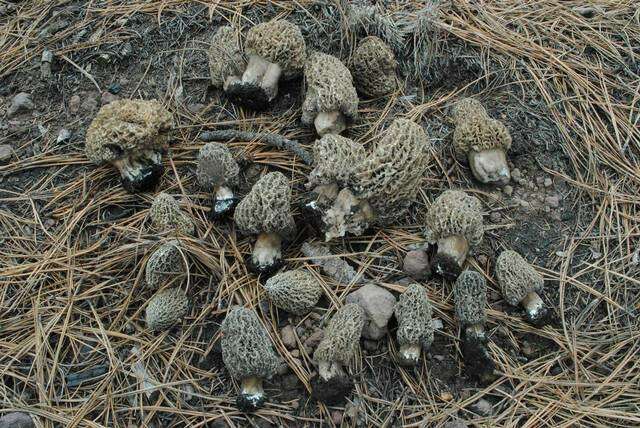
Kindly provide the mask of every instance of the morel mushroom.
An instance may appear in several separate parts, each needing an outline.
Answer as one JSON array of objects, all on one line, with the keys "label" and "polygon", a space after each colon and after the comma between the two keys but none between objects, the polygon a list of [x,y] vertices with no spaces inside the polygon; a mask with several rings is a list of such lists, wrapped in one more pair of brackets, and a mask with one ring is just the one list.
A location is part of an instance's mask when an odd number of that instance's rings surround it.
[{"label": "morel mushroom", "polygon": [[203,187],[213,192],[213,201],[210,214],[211,218],[216,218],[226,215],[232,211],[237,202],[232,187],[238,185],[239,167],[226,145],[219,143],[208,143],[200,149],[198,156],[197,172],[196,173],[199,184]]},{"label": "morel mushroom", "polygon": [[222,324],[221,329],[223,334],[221,344],[223,362],[233,378],[241,381],[241,390],[236,400],[236,404],[241,411],[252,412],[263,406],[267,398],[262,385],[263,380],[271,378],[277,371],[279,364],[279,359],[274,350],[268,335],[254,311],[243,307],[234,307],[228,313]]},{"label": "morel mushroom", "polygon": [[412,366],[418,364],[422,349],[428,349],[432,344],[434,337],[434,332],[432,322],[432,308],[425,288],[418,284],[410,284],[400,296],[396,305],[395,311],[395,315],[398,322],[397,339],[400,346],[399,355],[401,365]]},{"label": "morel mushroom", "polygon": [[478,272],[467,270],[460,274],[456,281],[454,288],[455,312],[461,324],[463,345],[463,354],[468,373],[485,381],[493,378],[495,365],[486,347],[487,340],[484,325],[486,320],[485,307],[487,302],[486,289],[486,282],[483,276]]},{"label": "morel mushroom", "polygon": [[315,306],[321,296],[322,290],[316,278],[310,273],[305,270],[299,269],[282,272],[275,275],[266,281],[265,288],[271,302],[277,307],[295,315],[305,315]]},{"label": "morel mushroom", "polygon": [[172,115],[157,101],[133,100],[117,100],[106,105],[101,108],[87,130],[85,152],[88,158],[95,164],[110,163],[119,170],[123,187],[130,192],[147,191],[156,186],[163,171],[162,160],[162,154],[166,151],[168,144],[168,133],[173,127]]},{"label": "morel mushroom", "polygon": [[211,84],[217,88],[223,88],[228,79],[233,80],[239,78],[246,67],[246,63],[241,50],[237,32],[230,26],[221,26],[212,38],[209,50],[209,64]]},{"label": "morel mushroom", "polygon": [[240,104],[255,109],[265,108],[276,96],[278,92],[278,83],[280,79],[288,80],[301,74],[306,56],[306,46],[298,26],[285,20],[275,20],[259,24],[250,29],[246,36],[245,47],[245,52],[248,56],[248,63],[241,77],[237,75],[232,75],[226,78],[224,85],[225,92]]},{"label": "morel mushroom", "polygon": [[323,215],[322,220],[325,226],[325,237],[327,241],[335,237],[341,237],[348,233],[360,235],[372,224],[383,226],[397,220],[398,217],[404,214],[419,191],[422,178],[429,162],[429,142],[422,128],[413,122],[405,119],[396,119],[386,131],[369,155],[356,165],[352,173],[351,186],[341,189],[332,205]]},{"label": "morel mushroom", "polygon": [[251,191],[238,205],[235,211],[234,219],[237,226],[246,233],[257,234],[258,236],[252,252],[251,265],[256,272],[268,275],[278,269],[282,263],[282,251],[281,247],[282,239],[291,237],[295,231],[295,225],[290,208],[291,191],[289,180],[282,174],[278,172],[273,172],[267,174],[255,183]]},{"label": "morel mushroom", "polygon": [[458,153],[467,157],[473,174],[481,183],[508,183],[510,179],[510,173],[506,158],[506,153],[511,145],[511,136],[503,123],[489,117],[485,109],[478,100],[466,98],[457,102],[454,106],[452,112],[455,128],[453,136],[454,147]]},{"label": "morel mushroom", "polygon": [[373,36],[369,36],[362,40],[356,50],[353,59],[353,73],[356,89],[361,93],[370,97],[377,97],[386,95],[392,92],[397,88],[396,77],[397,62],[392,51],[386,43],[377,37]]},{"label": "morel mushroom", "polygon": [[155,294],[150,301],[146,309],[146,321],[148,328],[154,331],[164,331],[169,329],[176,324],[181,321],[188,312],[189,302],[188,298],[184,291],[177,287],[162,290]]},{"label": "morel mushroom", "polygon": [[539,294],[543,289],[543,285],[544,281],[542,275],[533,268],[521,255],[514,251],[510,250],[506,250],[501,253],[496,262],[495,272],[505,300],[511,305],[516,306],[520,304],[524,307],[526,320],[535,326],[541,326],[545,324],[549,321],[550,314]]},{"label": "morel mushroom", "polygon": [[437,253],[432,263],[434,271],[446,278],[454,280],[459,274],[470,250],[475,247],[481,242],[484,232],[481,208],[481,202],[476,198],[462,191],[452,190],[447,190],[437,197],[427,212],[426,221],[427,229],[425,233],[428,241],[437,243]]},{"label": "morel mushroom", "polygon": [[312,395],[317,399],[329,405],[340,403],[353,388],[353,383],[343,369],[343,365],[347,365],[354,358],[359,347],[359,341],[365,319],[364,311],[358,304],[347,304],[336,312],[326,328],[323,339],[315,351],[313,357],[318,366],[318,378],[312,382]]},{"label": "morel mushroom", "polygon": [[185,274],[186,270],[183,258],[180,252],[179,241],[172,240],[159,247],[152,253],[147,262],[145,270],[145,280],[147,285],[151,288],[156,289],[169,282]]},{"label": "morel mushroom", "polygon": [[152,224],[155,229],[161,232],[166,231],[174,231],[184,234],[193,235],[195,228],[194,224],[190,217],[185,213],[181,211],[178,203],[174,197],[165,193],[159,193],[154,199],[149,211]]},{"label": "morel mushroom", "polygon": [[326,54],[316,52],[311,54],[304,67],[304,71],[307,87],[307,93],[302,108],[302,123],[308,126],[314,125],[317,133],[321,136],[328,134],[340,134],[357,115],[358,97],[354,87],[351,74],[344,64],[336,57]]}]

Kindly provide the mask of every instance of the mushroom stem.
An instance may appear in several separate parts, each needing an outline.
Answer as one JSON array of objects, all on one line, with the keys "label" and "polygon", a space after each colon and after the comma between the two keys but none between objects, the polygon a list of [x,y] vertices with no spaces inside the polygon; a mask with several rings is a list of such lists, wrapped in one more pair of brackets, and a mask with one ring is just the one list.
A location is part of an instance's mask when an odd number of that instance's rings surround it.
[{"label": "mushroom stem", "polygon": [[399,352],[400,364],[404,366],[413,366],[417,365],[420,357],[421,352],[421,348],[420,344],[405,344],[401,346]]},{"label": "mushroom stem", "polygon": [[237,197],[236,199],[233,192],[228,186],[221,185],[214,188],[212,204],[210,215],[211,219],[216,219],[228,214],[232,211],[235,206],[237,202]]},{"label": "mushroom stem", "polygon": [[326,361],[320,361],[318,365],[318,374],[324,381],[328,381],[335,378],[339,376],[343,376],[345,375],[344,371],[341,366],[338,362]]},{"label": "mushroom stem", "polygon": [[521,302],[522,306],[525,308],[526,320],[535,326],[542,326],[548,322],[548,312],[544,305],[544,302],[536,292],[532,291],[533,292],[528,293]]},{"label": "mushroom stem", "polygon": [[241,78],[237,76],[231,76],[226,79],[224,85],[224,91],[238,102],[251,108],[258,109],[265,108],[276,96],[278,92],[278,82],[282,72],[281,67],[257,55],[249,55],[249,60],[246,68]]},{"label": "mushroom stem", "polygon": [[339,134],[346,129],[346,118],[341,112],[337,111],[332,111],[328,112],[319,112],[314,121],[315,128],[319,136],[322,136],[326,134]]},{"label": "mushroom stem", "polygon": [[473,174],[476,178],[483,183],[500,183],[505,184],[509,182],[510,178],[510,171],[508,166],[505,152],[501,149],[496,148],[482,151],[469,151],[468,156],[469,163]]},{"label": "mushroom stem", "polygon": [[255,270],[259,273],[263,273],[267,274],[271,273],[279,268],[282,261],[281,246],[281,238],[278,234],[272,233],[266,233],[264,232],[259,234],[253,249],[252,258],[252,264]]},{"label": "mushroom stem", "polygon": [[322,219],[325,225],[325,240],[328,241],[336,237],[342,237],[348,232],[359,235],[365,231],[374,217],[373,211],[369,203],[356,197],[350,190],[345,188],[339,192],[331,208],[327,210]]},{"label": "mushroom stem", "polygon": [[469,243],[463,236],[457,235],[453,235],[438,240],[437,245],[437,253],[433,261],[433,265],[436,273],[448,279],[455,279],[460,273],[469,251]]},{"label": "mushroom stem", "polygon": [[155,151],[149,150],[145,150],[120,159],[113,162],[114,166],[119,170],[121,177],[121,183],[126,190],[132,193],[150,190],[156,186],[163,171],[161,154]]},{"label": "mushroom stem", "polygon": [[237,407],[244,412],[252,412],[263,406],[263,405],[266,400],[266,396],[263,389],[262,383],[262,379],[255,377],[249,377],[242,379],[241,386],[241,390],[236,400]]},{"label": "mushroom stem", "polygon": [[463,343],[463,356],[467,373],[479,379],[484,382],[491,382],[495,377],[495,364],[489,352],[486,347],[487,340],[483,324],[472,324],[466,326],[463,331],[462,339]]},{"label": "mushroom stem", "polygon": [[335,405],[343,402],[346,396],[350,393],[353,388],[353,381],[347,376],[339,362],[320,361],[318,365],[318,378],[312,380],[312,396],[318,400],[328,405]]}]

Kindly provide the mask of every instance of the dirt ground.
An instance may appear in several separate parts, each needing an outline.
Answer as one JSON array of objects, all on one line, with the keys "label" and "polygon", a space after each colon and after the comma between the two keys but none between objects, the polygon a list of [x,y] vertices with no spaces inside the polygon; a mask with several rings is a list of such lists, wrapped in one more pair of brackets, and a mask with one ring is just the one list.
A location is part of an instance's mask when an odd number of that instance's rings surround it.
[{"label": "dirt ground", "polygon": [[[39,427],[287,426],[443,426],[456,420],[477,427],[640,427],[640,337],[639,163],[640,11],[633,1],[474,1],[410,2],[270,1],[187,2],[175,1],[57,1],[0,2],[0,376],[0,414],[16,409],[31,414]],[[311,346],[285,347],[280,331],[290,324],[302,340],[321,330],[339,302],[360,285],[338,283],[301,254],[302,242],[320,237],[299,209],[310,167],[290,153],[251,140],[228,143],[242,166],[240,193],[245,195],[263,172],[280,171],[292,181],[298,234],[285,250],[287,268],[305,267],[320,279],[326,294],[310,316],[293,318],[268,303],[260,278],[249,272],[245,263],[253,238],[237,233],[232,221],[208,220],[209,195],[197,185],[194,172],[201,130],[230,128],[275,133],[298,141],[309,151],[317,136],[299,122],[305,86],[300,78],[284,85],[271,108],[259,113],[239,108],[209,84],[207,48],[218,26],[229,23],[242,30],[279,16],[300,25],[308,47],[333,54],[349,64],[356,42],[366,35],[378,35],[392,47],[399,62],[400,90],[387,98],[360,101],[358,119],[345,135],[369,147],[396,117],[410,118],[425,128],[434,150],[418,199],[395,225],[328,242],[332,253],[342,257],[364,277],[398,295],[410,281],[401,269],[406,252],[424,244],[424,211],[444,189],[464,189],[484,202],[485,239],[467,264],[488,277],[488,337],[500,376],[492,384],[479,384],[465,373],[450,283],[436,277],[424,282],[441,325],[423,362],[415,370],[398,366],[394,320],[387,336],[377,342],[365,341],[350,369],[356,388],[344,405],[327,407],[310,398],[310,382],[315,373]],[[167,333],[155,334],[147,330],[143,311],[155,291],[145,288],[144,267],[151,251],[174,237],[151,230],[147,213],[155,192],[131,194],[123,190],[113,167],[91,165],[84,153],[84,133],[101,105],[123,98],[160,100],[174,115],[176,130],[158,191],[174,194],[196,225],[195,236],[181,236],[190,264],[185,286],[192,305],[185,321]],[[219,326],[232,303],[255,307],[286,367],[265,385],[270,402],[253,416],[240,413],[234,405],[238,387],[222,363]],[[450,105],[465,94],[480,99],[493,117],[504,121],[514,141],[509,156],[514,177],[507,187],[483,186],[473,179],[467,163],[453,154]],[[552,324],[538,329],[524,322],[521,311],[503,301],[493,271],[497,254],[507,248],[520,252],[545,275],[544,300],[556,315]],[[12,113],[12,102],[18,93],[29,93],[34,104]],[[43,52],[51,52],[50,74],[43,74]]]}]

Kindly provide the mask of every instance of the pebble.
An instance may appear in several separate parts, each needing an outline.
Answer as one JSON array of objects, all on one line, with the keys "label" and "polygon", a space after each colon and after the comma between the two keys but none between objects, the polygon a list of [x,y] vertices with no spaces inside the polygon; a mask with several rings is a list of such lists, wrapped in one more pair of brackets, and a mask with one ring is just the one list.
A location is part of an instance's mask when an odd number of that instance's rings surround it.
[{"label": "pebble", "polygon": [[480,254],[476,256],[476,259],[479,265],[482,266],[486,265],[488,261],[488,257],[487,256],[483,254]]},{"label": "pebble", "polygon": [[307,347],[311,348],[311,350],[315,349],[317,347],[324,337],[324,331],[320,330],[316,330],[313,334],[310,335],[308,339],[304,342],[305,347]]},{"label": "pebble", "polygon": [[425,250],[420,249],[407,252],[403,262],[403,269],[406,274],[419,281],[428,278],[430,271],[430,265],[428,256]]},{"label": "pebble", "polygon": [[545,198],[545,201],[548,206],[552,208],[557,208],[559,207],[559,203],[560,201],[559,196],[555,195],[553,196],[549,196]]},{"label": "pebble", "polygon": [[493,412],[493,405],[488,401],[484,399],[480,399],[475,403],[471,406],[476,412],[483,416],[490,416]]},{"label": "pebble", "polygon": [[35,108],[35,106],[31,98],[30,94],[22,92],[14,96],[9,107],[7,111],[7,116],[11,117],[20,112],[30,111]]},{"label": "pebble", "polygon": [[553,183],[551,178],[547,177],[546,179],[545,177],[543,184],[545,188],[551,187]]},{"label": "pebble", "polygon": [[295,359],[299,357],[300,357],[301,354],[299,350],[297,349],[293,350],[292,350],[290,354]]},{"label": "pebble", "polygon": [[542,186],[544,183],[544,178],[540,176],[536,177],[536,183],[538,186]]},{"label": "pebble", "polygon": [[106,91],[101,94],[101,105],[103,105],[103,106],[119,99],[119,97],[107,91]]},{"label": "pebble", "polygon": [[440,394],[440,399],[447,402],[452,400],[453,399],[453,395],[450,392],[446,391]]},{"label": "pebble", "polygon": [[0,145],[0,161],[6,161],[10,159],[12,157],[13,151],[11,146],[6,144],[4,145]]},{"label": "pebble", "polygon": [[522,178],[522,174],[521,171],[517,168],[516,168],[511,171],[511,176],[513,180],[513,181],[517,182]]},{"label": "pebble", "polygon": [[334,425],[339,426],[340,426],[342,422],[343,416],[342,412],[337,410],[334,410],[331,414],[331,418]]},{"label": "pebble", "polygon": [[289,370],[289,367],[287,363],[286,362],[282,362],[278,367],[277,372],[278,375],[283,376],[287,374]]},{"label": "pebble", "polygon": [[528,183],[526,179],[522,178],[518,180],[518,183],[522,186],[526,186]]},{"label": "pebble", "polygon": [[346,303],[353,303],[357,304],[363,308],[367,318],[362,331],[362,336],[366,339],[378,340],[384,336],[387,330],[387,323],[393,314],[396,303],[396,297],[387,290],[374,284],[370,283],[348,295],[345,299]]},{"label": "pebble", "polygon": [[68,104],[69,112],[73,114],[77,113],[80,107],[81,101],[81,99],[79,95],[73,95],[69,100]]},{"label": "pebble", "polygon": [[0,428],[34,428],[35,425],[30,415],[26,413],[20,412],[12,412],[7,414],[6,414],[0,418]]},{"label": "pebble", "polygon": [[445,358],[443,355],[441,355],[437,354],[439,355],[434,355],[433,358],[438,361],[441,362],[443,362]]},{"label": "pebble", "polygon": [[288,326],[283,327],[280,332],[282,341],[287,349],[294,349],[297,345],[295,331],[291,325],[286,325]]},{"label": "pebble", "polygon": [[193,114],[197,114],[201,112],[206,107],[204,104],[200,103],[192,103],[187,106],[187,109]]},{"label": "pebble", "polygon": [[64,128],[61,128],[59,132],[56,141],[58,144],[65,141],[69,140],[71,136],[71,132],[68,130]]},{"label": "pebble", "polygon": [[509,185],[507,185],[503,187],[503,190],[506,195],[511,196],[513,193],[513,187]]},{"label": "pebble", "polygon": [[468,425],[464,422],[460,420],[456,420],[454,421],[450,421],[446,423],[443,427],[444,428],[468,428]]},{"label": "pebble", "polygon": [[490,214],[490,218],[491,222],[495,223],[499,223],[501,220],[501,216],[499,212],[495,211]]},{"label": "pebble", "polygon": [[87,95],[86,93],[86,98],[81,102],[80,109],[81,109],[83,113],[90,113],[97,109],[98,103],[96,97],[93,93],[88,93]]}]

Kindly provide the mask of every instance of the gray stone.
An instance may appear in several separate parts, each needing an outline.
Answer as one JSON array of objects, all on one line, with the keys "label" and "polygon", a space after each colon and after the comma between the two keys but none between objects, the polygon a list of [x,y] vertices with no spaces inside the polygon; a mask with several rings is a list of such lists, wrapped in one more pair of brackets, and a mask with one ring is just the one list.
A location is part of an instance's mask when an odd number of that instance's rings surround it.
[{"label": "gray stone", "polygon": [[35,428],[35,425],[32,419],[27,413],[19,412],[13,412],[5,415],[0,418],[0,428]]},{"label": "gray stone", "polygon": [[513,187],[509,185],[507,185],[503,187],[503,189],[504,193],[508,196],[511,196],[513,193]]},{"label": "gray stone", "polygon": [[346,297],[346,303],[355,303],[361,306],[364,310],[367,317],[367,321],[363,329],[362,336],[367,339],[376,340],[380,339],[386,334],[387,328],[387,324],[393,313],[396,302],[395,297],[387,290],[374,284],[370,283],[357,290]]},{"label": "gray stone", "polygon": [[304,342],[305,347],[307,347],[313,350],[317,347],[324,337],[324,331],[322,330],[317,330],[312,334],[310,335],[308,339]]},{"label": "gray stone", "polygon": [[406,274],[419,281],[428,278],[430,271],[430,263],[426,251],[420,249],[407,252],[403,262],[403,269]]},{"label": "gray stone", "polygon": [[558,208],[560,203],[560,201],[559,196],[555,195],[554,196],[550,196],[546,197],[545,201],[548,206],[552,208]]},{"label": "gray stone", "polygon": [[521,171],[517,168],[516,168],[511,171],[511,176],[513,180],[513,181],[517,182],[522,178],[522,174]]},{"label": "gray stone", "polygon": [[545,178],[543,183],[544,187],[548,187],[552,186],[553,183],[551,178],[547,177],[548,178]]},{"label": "gray stone", "polygon": [[474,410],[475,411],[482,416],[490,416],[493,412],[493,405],[488,401],[484,399],[480,399],[475,403],[471,406]]},{"label": "gray stone", "polygon": [[7,112],[8,117],[11,117],[20,112],[30,111],[35,108],[35,106],[31,98],[30,94],[22,92],[14,96]]},{"label": "gray stone", "polygon": [[288,325],[282,328],[280,333],[282,341],[284,345],[287,349],[293,349],[297,347],[296,336],[294,329],[291,325]]},{"label": "gray stone", "polygon": [[78,112],[81,104],[81,99],[79,95],[74,95],[69,99],[68,106],[70,113],[74,114]]},{"label": "gray stone", "polygon": [[10,159],[13,153],[12,147],[9,145],[0,145],[0,162],[2,161],[6,161]]}]

